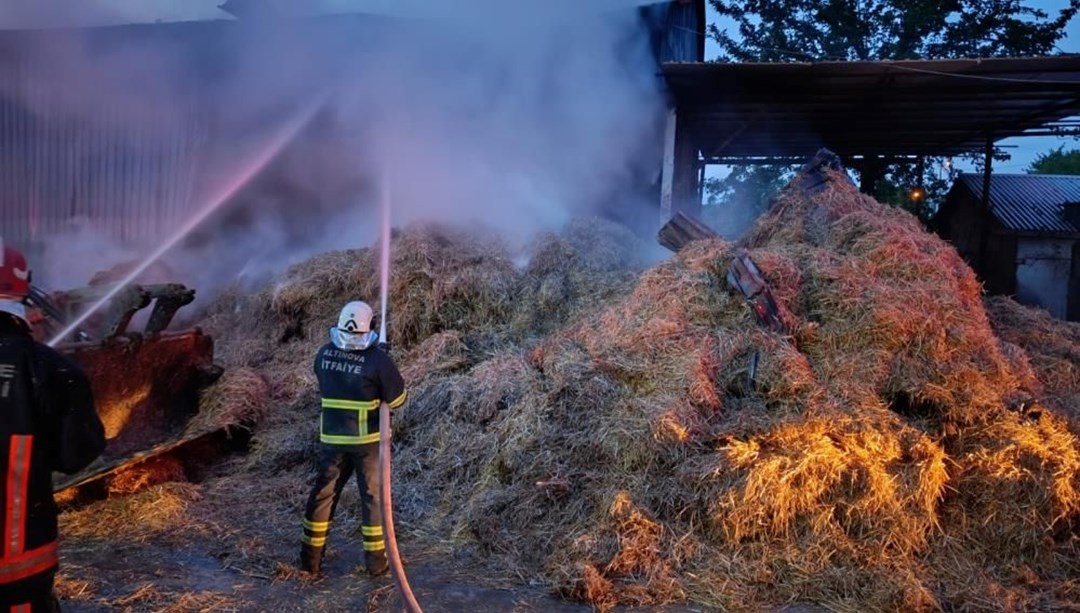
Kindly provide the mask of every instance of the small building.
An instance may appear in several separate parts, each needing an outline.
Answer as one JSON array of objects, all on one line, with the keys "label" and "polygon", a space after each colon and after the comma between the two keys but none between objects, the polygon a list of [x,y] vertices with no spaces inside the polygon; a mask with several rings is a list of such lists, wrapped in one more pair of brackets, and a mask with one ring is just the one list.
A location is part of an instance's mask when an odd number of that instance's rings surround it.
[{"label": "small building", "polygon": [[977,272],[990,293],[1014,296],[1020,303],[1043,308],[1056,318],[1080,321],[1080,176],[1021,174],[991,174],[989,201],[984,200],[984,176],[966,173],[959,176],[937,215],[935,226],[941,236],[952,243]]}]

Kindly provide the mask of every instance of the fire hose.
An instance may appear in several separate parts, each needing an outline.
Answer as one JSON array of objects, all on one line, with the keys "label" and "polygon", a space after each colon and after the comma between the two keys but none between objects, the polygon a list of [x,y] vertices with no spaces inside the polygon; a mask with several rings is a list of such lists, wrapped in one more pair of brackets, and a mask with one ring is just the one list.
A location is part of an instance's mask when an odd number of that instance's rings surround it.
[{"label": "fire hose", "polygon": [[[379,455],[380,471],[380,502],[383,528],[391,571],[404,600],[408,613],[422,613],[407,578],[397,545],[393,522],[392,507],[391,466],[391,443],[392,439],[391,414],[388,404],[384,401],[379,405],[380,441]],[[389,276],[390,222],[389,199],[384,180],[381,207],[381,223],[380,274],[381,280],[380,297],[381,303],[379,340],[389,348],[386,321],[389,287]]]}]

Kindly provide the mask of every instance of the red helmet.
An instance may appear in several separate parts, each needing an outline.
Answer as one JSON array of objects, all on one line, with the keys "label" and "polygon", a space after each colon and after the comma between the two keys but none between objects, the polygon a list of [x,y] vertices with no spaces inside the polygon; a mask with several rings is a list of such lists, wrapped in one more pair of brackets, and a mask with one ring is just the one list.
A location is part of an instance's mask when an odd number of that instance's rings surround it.
[{"label": "red helmet", "polygon": [[30,270],[24,255],[19,251],[4,244],[0,237],[0,297],[22,299],[30,295]]}]

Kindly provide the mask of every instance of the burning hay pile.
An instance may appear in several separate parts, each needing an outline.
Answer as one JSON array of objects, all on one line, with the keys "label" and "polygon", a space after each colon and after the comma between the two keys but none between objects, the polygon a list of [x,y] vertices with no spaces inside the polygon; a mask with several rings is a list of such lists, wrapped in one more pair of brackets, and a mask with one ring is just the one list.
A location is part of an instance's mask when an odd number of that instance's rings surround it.
[{"label": "burning hay pile", "polygon": [[[724,277],[735,247],[720,240],[695,242],[671,260],[644,273],[630,293],[549,335],[534,347],[512,347],[474,366],[413,381],[415,399],[400,420],[399,481],[404,516],[527,570],[539,570],[565,593],[599,606],[654,603],[687,598],[731,608],[805,599],[844,608],[925,610],[954,605],[977,606],[985,593],[1008,594],[1007,599],[1070,600],[1069,571],[1079,562],[1075,528],[1080,510],[1080,450],[1065,418],[1040,404],[1038,368],[1027,367],[1022,346],[996,337],[985,311],[977,279],[951,247],[923,231],[914,218],[864,197],[838,173],[831,173],[824,189],[812,196],[792,186],[744,241],[795,326],[788,338],[760,329],[744,304],[726,291]],[[1034,594],[1050,584],[1066,592]]]},{"label": "burning hay pile", "polygon": [[[983,302],[978,281],[952,247],[923,231],[915,218],[862,196],[838,171],[824,170],[826,182],[813,194],[793,183],[739,246],[716,239],[693,242],[669,260],[639,274],[629,256],[635,248],[616,229],[585,224],[538,241],[523,271],[506,248],[445,227],[408,227],[393,239],[391,339],[411,389],[411,401],[396,420],[395,500],[402,529],[439,537],[452,548],[479,552],[508,574],[543,578],[562,593],[605,610],[617,604],[651,604],[686,599],[733,609],[808,600],[843,610],[901,610],[1051,608],[1080,599],[1074,576],[1080,564],[1080,447],[1067,415],[1077,415],[1077,328],[1055,323],[1005,300]],[[322,255],[290,270],[283,281],[256,294],[224,296],[205,322],[227,367],[251,367],[269,381],[274,402],[242,467],[273,491],[295,490],[297,508],[314,453],[317,406],[310,361],[342,303],[353,298],[378,299],[374,250]],[[724,282],[737,248],[745,248],[766,277],[791,326],[790,336],[765,330]],[[296,542],[289,531],[267,537]]]}]

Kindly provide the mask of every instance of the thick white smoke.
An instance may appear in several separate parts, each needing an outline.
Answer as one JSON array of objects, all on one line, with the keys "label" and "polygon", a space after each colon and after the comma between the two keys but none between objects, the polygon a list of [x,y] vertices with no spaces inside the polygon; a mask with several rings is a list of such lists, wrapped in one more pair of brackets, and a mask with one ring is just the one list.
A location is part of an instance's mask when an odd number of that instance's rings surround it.
[{"label": "thick white smoke", "polygon": [[[107,161],[120,150],[140,151],[156,172],[139,169],[142,185],[94,186],[93,199],[141,218],[154,209],[157,219],[123,235],[91,219],[73,234],[51,227],[42,279],[53,288],[83,284],[90,269],[110,268],[121,257],[148,253],[200,207],[215,183],[239,170],[277,127],[318,95],[329,100],[300,137],[262,173],[164,259],[202,293],[244,274],[260,274],[325,250],[366,246],[375,240],[373,197],[379,180],[389,180],[396,226],[422,218],[483,225],[516,243],[581,213],[619,210],[629,218],[653,205],[642,191],[659,169],[659,130],[663,104],[647,34],[637,14],[638,1],[551,2],[326,0],[314,11],[369,12],[371,17],[266,19],[255,15],[205,28],[172,24],[170,36],[154,35],[152,25],[117,42],[105,43],[108,33],[76,30],[35,40],[29,47],[35,65],[33,101],[24,83],[1,82],[4,97],[22,100],[44,124],[61,134],[85,132],[83,139],[104,145],[86,152],[72,184],[84,184],[100,166],[102,175],[116,172]],[[79,14],[67,2],[17,2],[0,11],[0,25],[59,22],[75,25],[210,17],[212,3],[99,1]],[[286,10],[309,3],[265,2],[264,6]],[[49,105],[36,103],[47,89]]]}]

